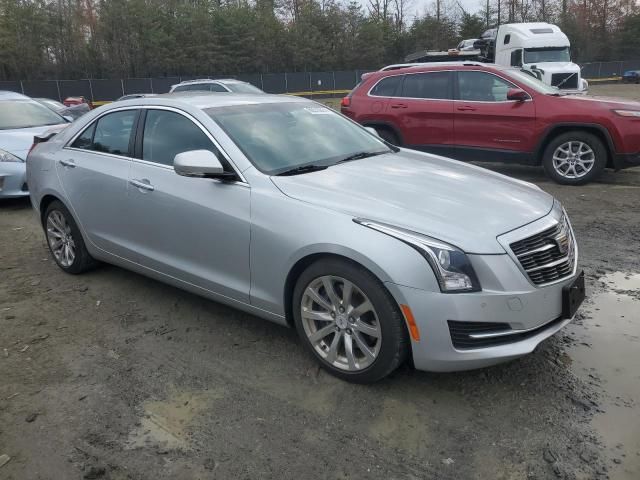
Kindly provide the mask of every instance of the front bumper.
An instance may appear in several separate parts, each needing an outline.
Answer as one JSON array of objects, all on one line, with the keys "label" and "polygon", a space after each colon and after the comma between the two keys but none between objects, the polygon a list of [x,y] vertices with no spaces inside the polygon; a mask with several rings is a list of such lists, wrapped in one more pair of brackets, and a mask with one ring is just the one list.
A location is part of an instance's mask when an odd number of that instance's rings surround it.
[{"label": "front bumper", "polygon": [[[476,256],[474,268],[484,262],[489,269],[477,268],[484,276],[484,291],[464,294],[447,294],[422,290],[394,284],[386,284],[399,303],[410,306],[420,333],[419,341],[412,340],[413,363],[417,369],[431,371],[446,371],[469,370],[488,366],[520,357],[532,352],[540,342],[562,329],[571,319],[562,319],[562,288],[572,283],[578,274],[551,285],[538,288],[529,283],[508,254],[489,256]],[[515,336],[499,345],[476,348],[455,348],[450,323],[458,325],[479,322],[507,324],[512,330],[528,334]],[[493,280],[487,277],[490,271],[495,274]]]},{"label": "front bumper", "polygon": [[29,195],[26,180],[26,163],[22,162],[0,162],[0,198],[10,198],[23,197]]}]

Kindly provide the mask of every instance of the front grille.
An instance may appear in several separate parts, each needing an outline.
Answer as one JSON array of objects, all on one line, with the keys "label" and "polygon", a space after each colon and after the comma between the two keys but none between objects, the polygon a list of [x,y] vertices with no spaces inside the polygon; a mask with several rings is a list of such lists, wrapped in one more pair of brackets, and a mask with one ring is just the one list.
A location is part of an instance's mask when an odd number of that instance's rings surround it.
[{"label": "front grille", "polygon": [[560,85],[561,89],[578,89],[578,73],[557,73],[551,75],[551,85],[556,86]]},{"label": "front grille", "polygon": [[[505,323],[448,321],[448,324],[453,345],[457,350],[484,348],[504,345],[524,340],[532,337],[544,330],[558,324],[563,320],[561,316],[532,330],[524,331],[514,331],[510,333],[511,328],[509,324]],[[474,338],[470,335],[478,335],[481,334],[500,334],[499,336],[479,338]]]},{"label": "front grille", "polygon": [[541,285],[560,280],[573,274],[575,259],[575,241],[570,227],[564,215],[559,223],[541,232],[510,244],[510,247],[523,269],[534,284]]}]

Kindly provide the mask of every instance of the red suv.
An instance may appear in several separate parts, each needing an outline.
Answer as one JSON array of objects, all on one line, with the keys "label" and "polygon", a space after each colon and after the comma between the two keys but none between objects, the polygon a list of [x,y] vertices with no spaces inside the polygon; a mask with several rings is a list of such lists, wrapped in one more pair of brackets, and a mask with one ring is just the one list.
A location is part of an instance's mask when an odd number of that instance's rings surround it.
[{"label": "red suv", "polygon": [[640,164],[640,103],[621,99],[563,95],[557,88],[548,86],[520,70],[477,63],[454,63],[416,66],[368,74],[342,102],[341,112],[362,124],[376,129],[381,137],[393,144],[444,155],[461,160],[504,161],[543,165],[547,174],[557,182],[567,184],[584,184],[595,178],[607,167],[617,169]]}]

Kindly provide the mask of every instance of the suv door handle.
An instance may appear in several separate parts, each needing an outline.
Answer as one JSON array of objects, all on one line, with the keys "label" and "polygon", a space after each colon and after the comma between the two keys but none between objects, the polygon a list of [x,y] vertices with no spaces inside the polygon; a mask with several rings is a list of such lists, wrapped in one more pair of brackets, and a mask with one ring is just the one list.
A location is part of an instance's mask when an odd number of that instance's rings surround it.
[{"label": "suv door handle", "polygon": [[389,107],[395,109],[408,108],[408,105],[403,103],[396,103],[398,104],[393,104]]},{"label": "suv door handle", "polygon": [[154,186],[149,183],[149,180],[145,179],[139,180],[135,179],[133,179],[129,181],[130,184],[140,189],[148,191],[154,191]]},{"label": "suv door handle", "polygon": [[74,161],[70,159],[68,160],[59,160],[59,163],[65,167],[74,168],[76,167],[76,165]]},{"label": "suv door handle", "polygon": [[475,111],[476,109],[477,108],[469,105],[465,105],[463,106],[459,106],[458,105],[457,110],[462,111]]}]

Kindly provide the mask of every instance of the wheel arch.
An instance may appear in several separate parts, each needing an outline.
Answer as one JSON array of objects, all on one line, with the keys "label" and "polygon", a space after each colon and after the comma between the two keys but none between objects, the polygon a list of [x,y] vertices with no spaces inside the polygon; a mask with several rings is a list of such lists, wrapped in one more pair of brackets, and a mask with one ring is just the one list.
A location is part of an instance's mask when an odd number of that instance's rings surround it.
[{"label": "wheel arch", "polygon": [[546,149],[550,142],[558,136],[565,133],[573,131],[579,131],[593,134],[601,140],[607,152],[607,162],[606,167],[615,168],[614,160],[615,148],[613,141],[609,132],[606,128],[598,124],[576,123],[562,123],[553,125],[546,130],[536,149],[535,155],[536,163],[541,164],[543,160],[543,156]]},{"label": "wheel arch", "polygon": [[39,209],[40,223],[44,228],[44,217],[47,209],[49,205],[55,201],[59,201],[70,211],[68,207],[62,199],[52,194],[48,193],[43,196],[40,201],[39,205]]},{"label": "wheel arch", "polygon": [[362,125],[365,127],[382,128],[390,130],[398,139],[400,146],[404,145],[403,137],[399,130],[396,126],[391,123],[387,121],[372,120],[362,121]]}]

